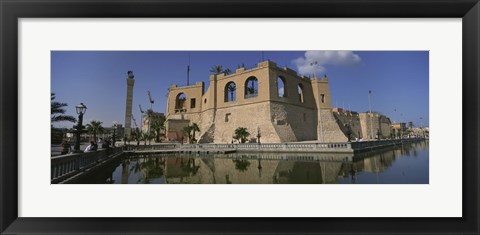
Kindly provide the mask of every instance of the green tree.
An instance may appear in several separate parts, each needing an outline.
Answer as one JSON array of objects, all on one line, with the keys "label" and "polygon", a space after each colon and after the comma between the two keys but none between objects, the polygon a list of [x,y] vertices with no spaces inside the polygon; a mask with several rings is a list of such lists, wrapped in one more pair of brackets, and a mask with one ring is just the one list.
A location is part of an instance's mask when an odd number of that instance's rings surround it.
[{"label": "green tree", "polygon": [[100,134],[105,132],[105,128],[101,125],[102,123],[102,122],[94,120],[93,120],[88,124],[87,125],[87,130],[88,132],[93,134],[93,138],[96,143],[97,140],[96,135],[97,133]]},{"label": "green tree", "polygon": [[223,66],[219,65],[217,65],[213,66],[210,70],[210,72],[211,72],[216,75],[223,73],[227,75],[231,74],[231,70],[229,68],[223,69]]},{"label": "green tree", "polygon": [[196,175],[200,167],[201,166],[196,166],[195,159],[196,158],[188,158],[188,160],[185,164],[182,157],[180,164],[181,168],[181,170],[189,175],[189,176]]},{"label": "green tree", "polygon": [[151,123],[152,125],[151,120],[154,113],[152,109],[148,109],[147,111],[148,125],[148,132],[152,131],[151,130]]},{"label": "green tree", "polygon": [[224,70],[223,69],[223,73],[225,73],[225,75],[228,75],[232,73],[230,69],[228,68]]},{"label": "green tree", "polygon": [[182,131],[184,134],[188,139],[188,143],[190,143],[191,144],[196,142],[195,134],[200,131],[199,127],[197,123],[192,123],[192,125],[185,126],[182,130]]},{"label": "green tree", "polygon": [[141,135],[141,140],[145,141],[144,142],[144,145],[146,145],[148,140],[150,146],[151,143],[151,140],[154,139],[154,134],[150,132],[151,133],[147,132],[142,132]]},{"label": "green tree", "polygon": [[217,75],[218,74],[222,73],[223,69],[223,66],[219,65],[217,65],[213,66],[210,70],[210,72],[211,72]]},{"label": "green tree", "polygon": [[157,119],[152,123],[151,128],[154,132],[155,136],[155,140],[156,142],[160,142],[160,137],[164,136],[164,133],[162,133],[165,128],[164,123],[164,121]]},{"label": "green tree", "polygon": [[235,83],[230,83],[227,88],[227,90],[230,94],[231,95],[231,99],[229,100],[234,101],[235,99],[234,94],[235,96],[236,87]]},{"label": "green tree", "polygon": [[138,147],[142,138],[142,134],[139,129],[140,128],[136,128],[132,134],[133,139],[137,142],[137,145]]},{"label": "green tree", "polygon": [[55,93],[51,93],[51,120],[52,124],[54,122],[66,121],[71,122],[76,122],[76,118],[75,118],[72,116],[68,115],[64,115],[66,111],[64,108],[64,107],[68,106],[68,104],[54,101],[55,97]]},{"label": "green tree", "polygon": [[239,128],[235,129],[233,138],[240,141],[241,143],[245,143],[245,142],[250,135],[250,134],[247,130],[247,128],[241,127],[237,127]]},{"label": "green tree", "polygon": [[192,126],[188,125],[190,126],[185,126],[182,130],[183,134],[186,135],[190,143],[192,137],[192,133],[191,135],[192,130]]},{"label": "green tree", "polygon": [[239,171],[243,172],[247,171],[249,166],[250,166],[251,163],[247,160],[241,159],[242,160],[236,159],[232,161],[235,163],[235,169]]},{"label": "green tree", "polygon": [[197,131],[200,132],[200,129],[197,123],[192,123],[191,127],[191,131],[193,132],[191,141],[189,142],[191,143],[195,143],[196,141],[196,137],[195,135]]},{"label": "green tree", "polygon": [[255,88],[255,81],[257,80],[253,79],[250,79],[249,86],[247,86],[246,91],[247,89],[247,94],[254,94],[256,93]]}]

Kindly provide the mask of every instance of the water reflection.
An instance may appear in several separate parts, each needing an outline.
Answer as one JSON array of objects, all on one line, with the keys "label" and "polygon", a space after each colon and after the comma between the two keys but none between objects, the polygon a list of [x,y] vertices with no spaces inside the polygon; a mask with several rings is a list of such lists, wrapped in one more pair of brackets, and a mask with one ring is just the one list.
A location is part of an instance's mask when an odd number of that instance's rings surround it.
[{"label": "water reflection", "polygon": [[110,169],[102,170],[103,174],[97,174],[84,179],[80,183],[148,184],[160,184],[164,183],[175,184],[326,184],[405,183],[409,184],[424,183],[428,184],[429,164],[428,142],[419,142],[373,152],[353,155],[343,154],[306,154],[250,153],[217,154],[209,155],[200,154],[138,155],[125,156],[120,162],[113,163]]}]

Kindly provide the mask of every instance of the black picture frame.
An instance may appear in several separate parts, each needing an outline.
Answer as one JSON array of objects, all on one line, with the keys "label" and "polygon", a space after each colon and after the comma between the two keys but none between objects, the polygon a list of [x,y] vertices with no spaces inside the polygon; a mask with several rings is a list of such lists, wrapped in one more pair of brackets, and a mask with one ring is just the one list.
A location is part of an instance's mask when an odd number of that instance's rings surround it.
[{"label": "black picture frame", "polygon": [[[460,0],[456,1],[444,0],[370,0],[366,1],[344,0],[302,0],[298,1],[266,0],[257,1],[183,0],[147,0],[141,1],[129,0],[117,1],[67,0],[0,0],[1,25],[0,30],[1,41],[0,74],[0,178],[0,233],[5,234],[63,234],[76,233],[103,234],[176,234],[195,233],[216,234],[220,233],[259,234],[267,233],[316,234],[427,234],[447,233],[452,234],[479,234],[479,188],[480,170],[478,158],[479,108],[479,82],[480,6],[477,0]],[[420,18],[462,18],[463,62],[462,93],[463,97],[463,136],[462,155],[449,157],[462,157],[463,171],[463,185],[462,218],[30,218],[18,217],[18,79],[18,18],[49,18],[83,18],[160,17],[261,17],[285,17],[316,18],[320,17],[351,18],[355,17]]]}]

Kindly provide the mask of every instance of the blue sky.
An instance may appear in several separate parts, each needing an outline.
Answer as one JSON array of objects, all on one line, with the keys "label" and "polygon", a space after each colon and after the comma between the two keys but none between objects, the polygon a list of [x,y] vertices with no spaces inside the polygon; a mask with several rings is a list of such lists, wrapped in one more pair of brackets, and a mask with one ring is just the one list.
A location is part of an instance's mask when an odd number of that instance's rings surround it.
[{"label": "blue sky", "polygon": [[[190,60],[190,84],[200,81],[205,81],[207,90],[211,66],[220,65],[233,71],[243,63],[249,69],[264,59],[274,61],[280,66],[287,66],[309,77],[314,73],[319,77],[327,74],[329,78],[333,106],[346,108],[356,111],[368,111],[368,90],[372,91],[371,100],[372,110],[380,112],[390,117],[392,121],[401,122],[413,121],[416,126],[428,126],[429,114],[429,51],[267,51],[263,52],[259,51],[51,51],[51,91],[56,94],[56,101],[68,103],[67,113],[76,117],[75,106],[81,102],[85,103],[88,108],[84,118],[84,122],[95,120],[103,121],[103,126],[111,126],[114,121],[124,124],[127,71],[132,70],[135,76],[133,107],[133,115],[140,126],[140,118],[139,103],[144,110],[150,107],[147,92],[150,91],[154,102],[153,109],[157,112],[165,112],[167,89],[172,84],[187,85],[187,66]],[[73,123],[60,122],[53,125],[59,127],[71,127]],[[310,65],[317,62],[314,66]]]}]

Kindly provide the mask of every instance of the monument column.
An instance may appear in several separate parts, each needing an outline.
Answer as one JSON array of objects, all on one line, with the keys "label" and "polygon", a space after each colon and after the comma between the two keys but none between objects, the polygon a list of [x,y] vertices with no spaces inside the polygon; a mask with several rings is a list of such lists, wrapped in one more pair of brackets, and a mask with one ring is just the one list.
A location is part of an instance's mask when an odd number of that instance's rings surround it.
[{"label": "monument column", "polygon": [[130,139],[131,135],[131,128],[132,112],[133,92],[133,88],[135,80],[134,79],[133,71],[128,71],[127,86],[126,106],[125,117],[125,125],[124,138]]}]

